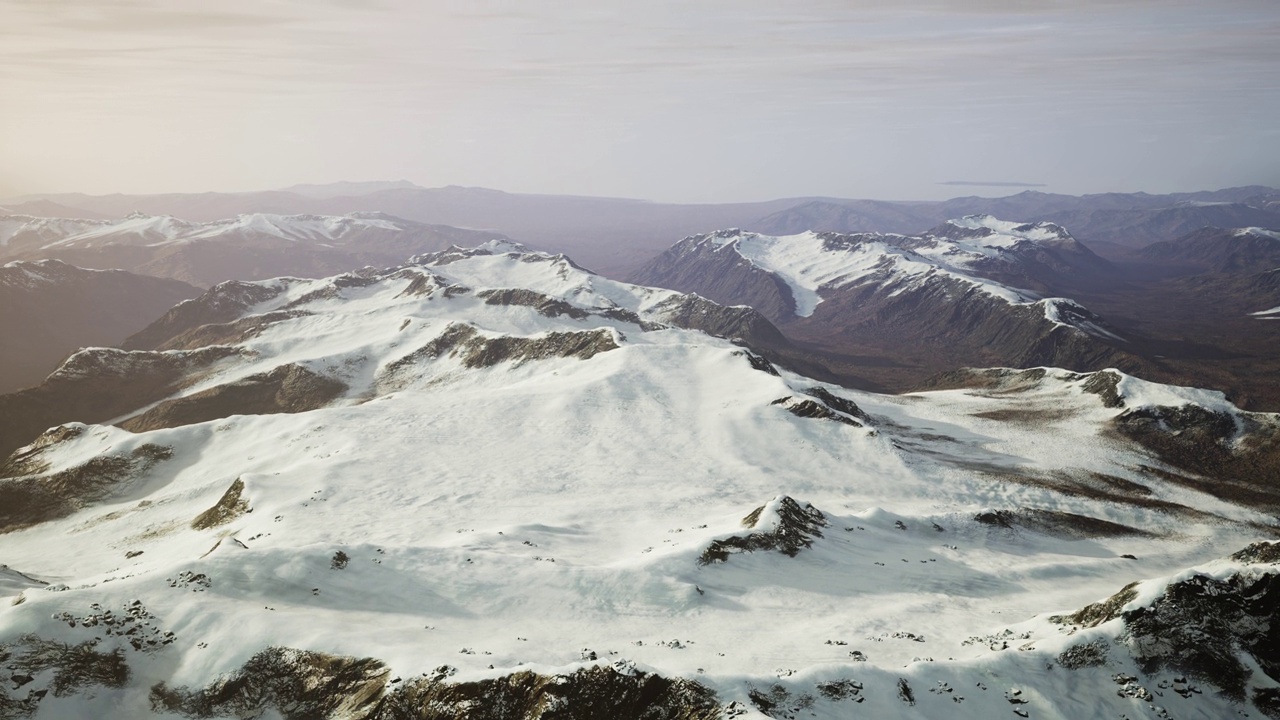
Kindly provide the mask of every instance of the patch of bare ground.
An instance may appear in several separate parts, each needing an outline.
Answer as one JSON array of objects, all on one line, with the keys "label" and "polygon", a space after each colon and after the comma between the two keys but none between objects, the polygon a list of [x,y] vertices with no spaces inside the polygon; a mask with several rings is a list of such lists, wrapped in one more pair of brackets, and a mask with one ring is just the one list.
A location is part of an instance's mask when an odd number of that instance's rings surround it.
[{"label": "patch of bare ground", "polygon": [[8,474],[11,462],[0,475],[0,533],[9,532],[69,515],[81,508],[108,498],[150,471],[156,464],[172,456],[171,448],[148,444],[137,448],[127,455],[99,455],[80,465],[53,472],[16,476]]},{"label": "patch of bare ground", "polygon": [[1280,512],[1280,430],[1274,418],[1244,414],[1238,421],[1244,425],[1244,437],[1237,437],[1241,430],[1235,417],[1193,405],[1143,408],[1122,413],[1115,421],[1114,433],[1142,447],[1168,465],[1186,471],[1182,473],[1159,472],[1164,478],[1224,500],[1273,513]]},{"label": "patch of bare ground", "polygon": [[711,720],[722,715],[713,692],[694,681],[663,678],[625,665],[586,667],[567,674],[542,674],[528,671],[472,682],[450,682],[451,667],[403,682],[388,682],[389,670],[379,661],[369,658],[358,659],[283,648],[270,648],[255,655],[244,666],[201,689],[171,688],[160,682],[151,689],[152,710],[197,718],[228,716],[255,717],[271,708],[287,720],[338,718],[357,720],[581,720],[600,718],[623,720]]},{"label": "patch of bare ground", "polygon": [[167,400],[141,414],[119,423],[120,427],[133,432],[143,432],[210,421],[235,415],[251,415],[305,412],[326,406],[346,392],[347,386],[339,381],[321,375],[295,364],[286,364],[272,370],[186,396]]},{"label": "patch of bare ground", "polygon": [[1110,476],[1095,476],[1091,473],[1075,474],[1064,472],[1048,475],[1029,475],[1006,471],[978,471],[992,481],[1014,483],[1047,489],[1069,496],[1092,499],[1155,510],[1196,522],[1213,522],[1222,520],[1218,516],[1181,504],[1150,497],[1150,493],[1137,488],[1115,487],[1109,482],[1097,478],[1109,478]]},{"label": "patch of bare ground", "polygon": [[191,524],[192,529],[203,530],[226,524],[250,511],[250,507],[247,499],[243,497],[245,486],[242,479],[236,478],[216,504],[196,517]]},{"label": "patch of bare ground", "polygon": [[1003,510],[985,511],[977,514],[974,519],[981,524],[1011,529],[1020,528],[1047,535],[1070,539],[1082,539],[1102,537],[1151,536],[1149,532],[1118,523],[1073,513],[1033,508],[1019,508],[1015,510]]}]

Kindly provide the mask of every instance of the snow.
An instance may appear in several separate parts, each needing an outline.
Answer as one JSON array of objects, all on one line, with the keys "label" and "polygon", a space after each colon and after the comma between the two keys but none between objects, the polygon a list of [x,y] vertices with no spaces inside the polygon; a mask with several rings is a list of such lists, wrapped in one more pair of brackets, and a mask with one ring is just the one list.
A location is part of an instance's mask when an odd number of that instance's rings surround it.
[{"label": "snow", "polygon": [[23,234],[36,236],[39,241],[38,247],[59,248],[93,247],[110,244],[155,246],[183,243],[242,239],[247,236],[266,237],[301,243],[324,243],[337,242],[354,235],[371,230],[398,232],[418,227],[418,224],[378,213],[360,212],[342,216],[284,215],[265,213],[244,214],[233,218],[203,223],[192,223],[168,216],[152,216],[136,212],[121,220],[99,221],[35,218],[23,216],[0,217],[0,246],[6,246],[12,238]]},{"label": "snow", "polygon": [[1234,234],[1237,236],[1252,235],[1270,238],[1276,240],[1280,240],[1280,230],[1257,227],[1249,227],[1237,229]]},{"label": "snow", "polygon": [[[0,603],[0,639],[33,633],[80,642],[94,634],[50,619],[57,612],[84,613],[92,601],[113,608],[138,598],[179,641],[157,655],[129,654],[136,680],[128,691],[94,690],[98,701],[50,697],[40,717],[135,717],[151,715],[146,693],[153,683],[205,684],[270,644],[381,659],[403,678],[449,663],[463,681],[526,669],[560,671],[580,666],[583,647],[664,674],[691,677],[748,706],[746,689],[853,677],[869,688],[861,711],[869,717],[997,717],[1009,711],[1002,692],[1023,687],[1037,718],[1103,717],[1137,708],[1088,675],[1044,668],[1076,641],[1042,616],[1103,599],[1137,578],[1169,576],[1242,548],[1271,517],[1164,481],[1140,469],[1153,460],[1107,435],[1104,423],[1118,413],[1081,389],[1079,376],[1056,370],[1022,392],[941,391],[898,396],[877,395],[755,370],[730,341],[676,328],[649,331],[601,316],[548,318],[527,307],[489,305],[476,294],[487,288],[525,287],[586,309],[622,306],[650,319],[672,292],[626,285],[575,269],[566,259],[505,247],[418,270],[473,289],[465,295],[400,296],[411,278],[391,277],[304,304],[309,314],[279,322],[243,343],[247,353],[181,392],[190,393],[294,361],[343,380],[351,391],[331,407],[292,415],[238,416],[139,434],[95,425],[49,454],[54,470],[149,443],[173,448],[174,456],[109,500],[55,521],[0,536],[5,564],[34,578],[68,586],[67,591],[22,590],[23,604]],[[386,369],[460,321],[487,336],[531,337],[604,327],[617,331],[620,347],[586,360],[559,358],[470,369],[448,355],[414,364],[394,390],[378,385]],[[793,558],[758,551],[703,568],[696,559],[712,539],[742,532],[741,518],[783,495],[815,505],[830,520],[822,538]],[[989,528],[971,519],[980,510],[1015,506],[1073,512],[1140,527],[1152,535],[1077,540]],[[1149,500],[1184,503],[1209,514],[1203,521],[1052,489],[1046,479],[1104,474],[1150,486]],[[877,423],[865,429],[795,416],[770,402],[817,385],[860,405]],[[786,267],[815,292],[849,265],[801,265],[783,239],[746,241],[753,258]],[[253,510],[223,527],[197,532],[189,524],[239,477]],[[1208,402],[1226,408],[1221,396],[1124,378],[1118,387],[1128,403]],[[1032,633],[1033,650],[992,651],[963,641],[1009,628]],[[287,292],[250,310],[268,313],[332,281],[280,280]],[[209,590],[197,592],[167,582],[185,570],[209,575]],[[893,690],[900,676],[914,685],[918,708],[903,706]],[[962,705],[928,690],[946,681],[967,699]],[[848,717],[847,709],[819,700],[816,717]],[[1026,422],[992,419],[996,410],[1032,413]],[[346,570],[329,568],[338,549],[351,557]],[[1208,717],[1228,706],[1205,693]],[[900,631],[924,636],[924,643],[893,636]]]},{"label": "snow", "polygon": [[[973,276],[970,266],[977,258],[996,255],[999,247],[1008,247],[1002,236],[991,236],[977,240],[954,241],[936,238],[931,245],[906,250],[887,241],[891,236],[867,235],[860,241],[831,250],[821,234],[810,232],[789,236],[774,236],[728,231],[709,236],[707,240],[722,249],[730,248],[757,267],[781,278],[791,290],[798,317],[810,317],[822,299],[822,291],[872,279],[884,285],[903,280],[910,281],[895,290],[895,294],[931,277],[942,276],[959,280],[982,292],[1012,304],[1029,304],[1039,300],[1037,294]],[[1038,236],[1040,229],[1026,234]]]},{"label": "snow", "polygon": [[[1276,307],[1268,310],[1251,313],[1252,316],[1267,320],[1280,319],[1280,307]],[[1270,317],[1275,316],[1277,317]]]}]

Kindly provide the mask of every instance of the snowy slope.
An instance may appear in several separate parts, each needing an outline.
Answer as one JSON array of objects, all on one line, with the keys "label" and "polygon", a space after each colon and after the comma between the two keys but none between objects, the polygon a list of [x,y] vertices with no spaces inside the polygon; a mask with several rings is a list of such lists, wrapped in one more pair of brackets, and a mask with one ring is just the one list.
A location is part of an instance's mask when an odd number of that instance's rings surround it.
[{"label": "snowy slope", "polygon": [[372,230],[404,232],[424,225],[377,213],[353,213],[341,216],[289,215],[258,213],[240,215],[234,218],[202,223],[189,222],[172,217],[133,213],[125,218],[113,221],[93,221],[11,216],[0,218],[0,244],[7,244],[11,238],[37,236],[44,241],[43,248],[87,248],[105,245],[160,245],[200,241],[242,239],[246,236],[259,236],[306,243],[340,243],[361,232]]},{"label": "snowy slope", "polygon": [[[1038,718],[1145,717],[1150,704],[1117,694],[1112,673],[1138,673],[1111,623],[1087,631],[1115,645],[1105,665],[1070,671],[1058,658],[1081,638],[1048,615],[1073,612],[1139,579],[1180,576],[1274,532],[1274,516],[1166,479],[1149,453],[1109,432],[1110,422],[1138,406],[1193,403],[1236,413],[1221,397],[1157,386],[1115,373],[1120,407],[1103,402],[1087,376],[1048,369],[1005,385],[894,396],[855,392],[778,370],[737,343],[672,324],[687,296],[603,279],[559,257],[496,242],[476,251],[447,251],[392,270],[317,280],[286,278],[212,289],[243,298],[238,320],[181,333],[164,352],[84,351],[60,372],[188,353],[210,340],[236,347],[170,398],[117,418],[123,424],[178,416],[229,386],[293,365],[345,388],[309,410],[238,415],[234,402],[211,420],[131,432],[116,426],[74,425],[17,454],[0,475],[39,474],[0,485],[82,482],[95,457],[114,483],[59,515],[0,535],[5,564],[46,588],[1,575],[0,638],[18,658],[31,651],[27,633],[72,644],[101,638],[93,651],[128,664],[128,679],[89,681],[31,703],[38,717],[197,717],[200,705],[181,694],[208,685],[274,646],[382,661],[390,671],[370,678],[378,693],[532,673],[569,675],[594,665],[688,679],[714,693],[714,709],[742,717],[1010,717],[1018,709]],[[1207,686],[1203,694],[1165,700],[1180,717],[1220,717],[1237,707]],[[234,712],[310,717],[276,685]],[[6,697],[54,687],[56,670],[44,669]],[[387,706],[347,706],[332,717],[390,717]],[[787,519],[810,503],[803,533]],[[1155,582],[1144,586],[1140,600],[1154,602]],[[467,715],[482,718],[488,695]]]},{"label": "snowy slope", "polygon": [[10,216],[0,217],[0,256],[31,260],[52,258],[87,267],[116,268],[208,286],[227,279],[260,279],[285,274],[312,277],[322,277],[372,264],[382,267],[414,254],[441,250],[455,243],[478,244],[497,235],[410,221],[375,212],[359,212],[340,216],[245,214],[233,218],[200,223],[175,218],[134,213],[117,221],[75,220]]},{"label": "snowy slope", "polygon": [[[709,257],[727,253],[785,284],[790,308],[796,318],[810,318],[825,299],[869,288],[881,288],[886,299],[945,286],[948,297],[977,292],[1012,307],[1032,308],[1054,326],[1070,328],[1106,340],[1121,340],[1074,300],[1063,297],[1042,297],[1041,293],[1004,283],[997,278],[1021,279],[1027,285],[1038,283],[1044,272],[1065,273],[1107,265],[1060,227],[1049,223],[1017,224],[982,214],[951,221],[924,235],[807,233],[777,237],[734,229],[686,238],[634,276],[634,280],[684,289],[697,289],[701,281],[717,287],[714,276],[723,276],[726,263]],[[700,273],[708,277],[702,281],[690,277]]]}]

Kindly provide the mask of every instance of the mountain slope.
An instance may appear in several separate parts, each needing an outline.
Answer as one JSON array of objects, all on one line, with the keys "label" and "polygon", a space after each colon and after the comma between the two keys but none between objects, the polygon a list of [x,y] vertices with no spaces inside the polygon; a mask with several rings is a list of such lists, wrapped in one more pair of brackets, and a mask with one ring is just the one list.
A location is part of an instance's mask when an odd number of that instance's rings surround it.
[{"label": "mountain slope", "polygon": [[8,392],[37,383],[54,369],[70,353],[84,346],[114,345],[145,326],[177,302],[197,294],[199,290],[182,282],[152,278],[118,271],[107,272],[85,270],[56,261],[12,262],[0,267],[0,336],[7,339],[0,347],[0,392]]},{"label": "mountain slope", "polygon": [[751,304],[780,326],[789,338],[835,354],[883,353],[899,362],[927,362],[928,354],[945,352],[950,364],[1019,366],[1052,365],[1085,370],[1117,365],[1133,369],[1137,361],[1125,351],[1125,342],[1098,317],[1068,298],[1044,297],[1027,287],[1057,290],[1094,282],[1113,273],[1109,263],[1093,254],[1061,228],[1047,224],[1018,225],[986,216],[972,216],[945,224],[923,235],[807,233],[782,238],[732,230],[686,238],[632,276],[632,281],[702,294],[718,302]]},{"label": "mountain slope", "polygon": [[1251,274],[1280,267],[1280,231],[1257,228],[1224,229],[1216,227],[1206,227],[1171,241],[1154,243],[1143,248],[1138,256],[1149,262],[1182,266],[1193,272],[1228,274]]},{"label": "mountain slope", "polygon": [[[167,379],[167,385],[97,425],[73,423],[46,431],[0,466],[0,545],[6,552],[0,642],[15,677],[0,693],[6,714],[45,717],[551,717],[848,717],[997,717],[1016,709],[1049,719],[1141,713],[1143,699],[1116,693],[1118,672],[1159,690],[1167,672],[1143,648],[1128,649],[1108,608],[1127,613],[1159,602],[1160,580],[1071,624],[1057,621],[1142,578],[1177,578],[1275,533],[1274,488],[1259,478],[1252,496],[1218,495],[1173,453],[1152,454],[1152,443],[1178,443],[1187,428],[1135,439],[1118,431],[1133,413],[1209,413],[1239,424],[1237,433],[1210,439],[1241,459],[1275,439],[1280,418],[1241,412],[1214,393],[1155,385],[1117,373],[991,371],[952,389],[898,397],[851,391],[775,367],[740,342],[682,326],[761,329],[753,311],[591,275],[565,258],[495,243],[420,257],[404,266],[313,280],[291,278],[222,285],[183,305],[133,341],[159,350],[78,352],[47,383],[89,383],[72,398],[110,392],[120,377]],[[1239,701],[1265,708],[1270,669],[1264,664],[1242,683],[1199,675],[1179,711],[1188,716],[1220,717]],[[1275,570],[1233,559],[1214,578]],[[1222,612],[1222,625],[1247,633],[1251,617]]]},{"label": "mountain slope", "polygon": [[22,216],[0,218],[0,256],[24,258],[56,258],[88,267],[120,267],[144,274],[177,279],[204,287],[229,279],[254,280],[284,275],[322,277],[372,264],[380,266],[396,263],[413,254],[440,250],[458,242],[474,244],[493,238],[494,234],[413,222],[377,213],[354,213],[342,216],[251,214],[204,223],[184,221],[170,216],[153,216],[135,213],[121,220],[97,221],[33,218]]}]

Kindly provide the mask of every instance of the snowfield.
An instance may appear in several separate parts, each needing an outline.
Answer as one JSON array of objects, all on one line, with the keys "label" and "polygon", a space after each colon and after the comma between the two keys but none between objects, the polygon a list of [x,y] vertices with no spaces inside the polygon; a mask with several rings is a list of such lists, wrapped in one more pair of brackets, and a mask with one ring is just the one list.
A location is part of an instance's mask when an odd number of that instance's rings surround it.
[{"label": "snowfield", "polygon": [[[1180,673],[1143,674],[1124,647],[1118,618],[1092,627],[1053,621],[1143,580],[1128,608],[1154,602],[1169,583],[1202,572],[1219,579],[1258,568],[1225,557],[1275,533],[1275,516],[1166,481],[1158,459],[1106,430],[1120,411],[1084,388],[1089,377],[1049,368],[1018,387],[948,390],[893,396],[857,392],[766,367],[739,343],[671,325],[668,311],[680,294],[619,283],[583,271],[566,259],[495,242],[477,251],[446,253],[375,275],[254,283],[278,293],[241,314],[295,311],[234,343],[241,351],[180,391],[187,398],[291,364],[346,386],[336,401],[305,412],[227,417],[135,433],[113,426],[72,426],[72,437],[38,451],[47,476],[103,456],[135,456],[149,445],[170,451],[96,502],[0,538],[0,645],[32,634],[73,644],[99,638],[98,653],[121,647],[131,674],[119,688],[99,683],[38,700],[35,718],[183,717],[152,704],[152,686],[202,688],[272,646],[380,660],[406,681],[451,666],[451,683],[607,665],[693,680],[715,692],[719,706],[735,717],[1141,718],[1220,718],[1257,710],[1192,679],[1201,693],[1126,696],[1118,672],[1154,691]],[[820,290],[882,262],[886,248],[815,254],[820,238],[744,236],[734,249],[792,283],[802,314],[821,302]],[[701,562],[710,543],[778,529],[785,497],[814,507],[825,523],[794,556],[764,549]],[[1225,413],[1239,413],[1217,393],[1157,385],[1124,375],[1116,387],[1127,408],[1192,404]],[[156,634],[111,635],[83,618],[125,612],[138,600]],[[832,417],[802,417],[795,410],[815,387],[858,407],[869,423],[823,400]],[[1062,653],[1095,640],[1107,647],[1105,663],[1073,669],[1063,666]],[[960,272],[960,259],[943,269],[900,252],[889,259],[900,272]],[[1041,525],[1008,523],[994,511],[1029,511]],[[52,669],[8,695],[51,686]],[[1106,522],[1106,533],[1064,520],[1074,515]],[[1078,488],[1128,484],[1143,490],[1093,493]],[[270,705],[264,717],[301,717]],[[516,301],[492,291],[533,290]],[[1256,687],[1276,684],[1255,668]],[[161,638],[135,650],[132,638]],[[749,528],[742,519],[763,506]]]}]

